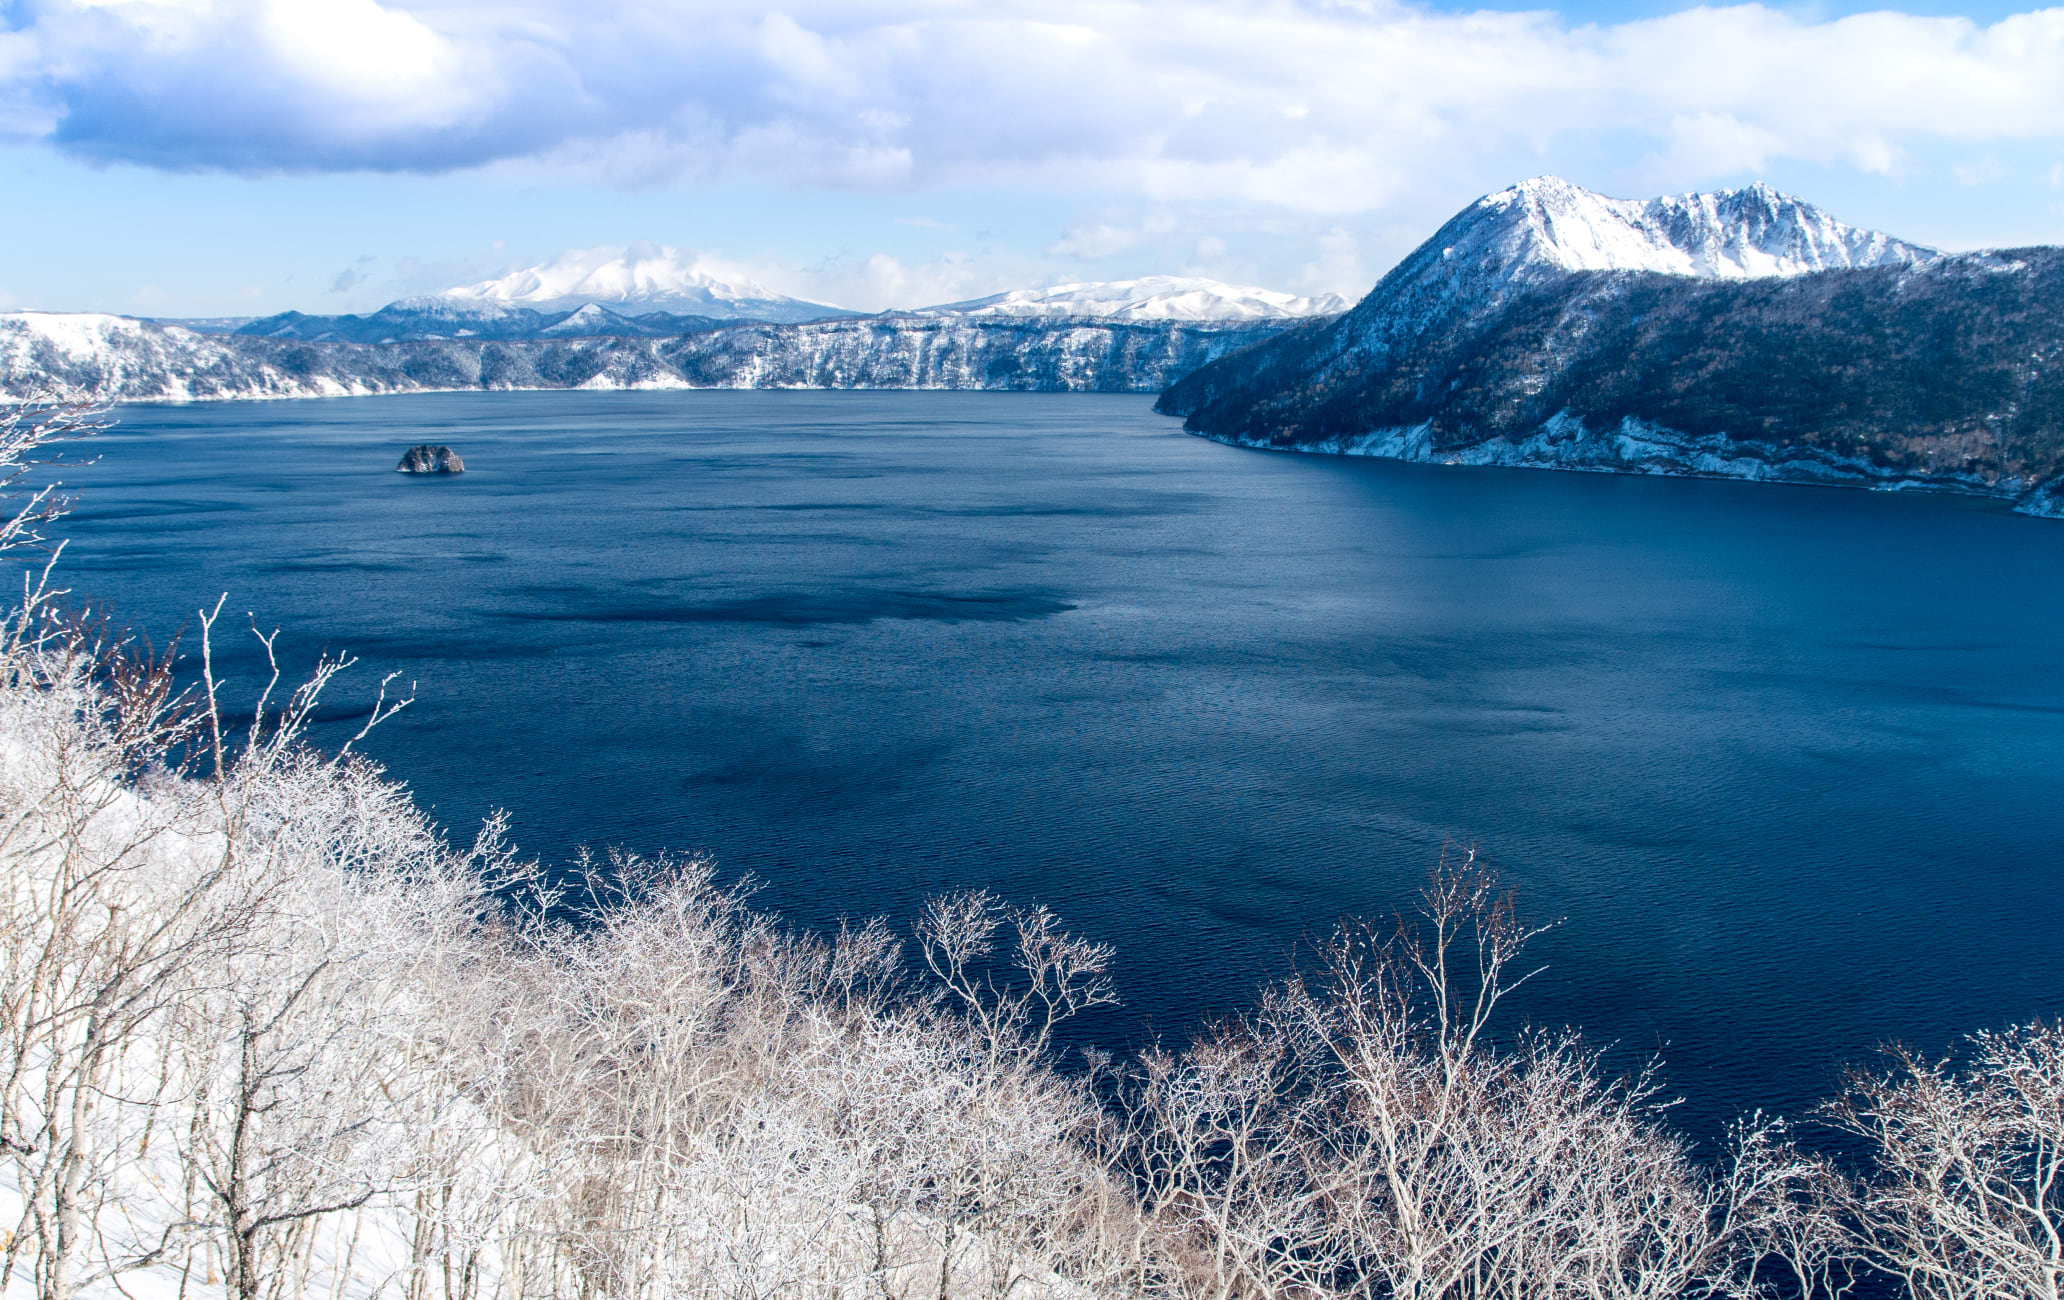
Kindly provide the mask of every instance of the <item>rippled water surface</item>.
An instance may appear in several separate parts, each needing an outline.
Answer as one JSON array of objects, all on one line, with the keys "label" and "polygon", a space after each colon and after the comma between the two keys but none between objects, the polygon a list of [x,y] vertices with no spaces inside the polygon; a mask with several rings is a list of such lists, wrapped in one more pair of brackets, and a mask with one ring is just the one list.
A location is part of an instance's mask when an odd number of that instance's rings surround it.
[{"label": "rippled water surface", "polygon": [[[1185,436],[1142,398],[1031,395],[707,393],[461,395],[130,410],[69,484],[83,493],[64,567],[72,584],[162,637],[220,592],[280,626],[300,661],[327,644],[415,680],[420,700],[369,744],[459,834],[505,804],[527,849],[560,858],[580,844],[705,850],[766,882],[760,900],[812,925],[846,914],[907,916],[925,893],[970,884],[1045,903],[1120,951],[1124,1007],[1085,1031],[1114,1044],[1239,1004],[1303,937],[1343,914],[1400,906],[1445,840],[1480,844],[1539,916],[1561,916],[1525,1011],[1643,1052],[1660,1047],[1696,1129],[1750,1104],[1798,1109],[1883,1039],[1945,1047],[1957,1032],[2064,1010],[2064,524],[2018,518],[1987,502],[1727,483],[1400,465],[1235,450]],[[450,441],[470,466],[458,480],[416,480],[392,472],[404,446]]]}]

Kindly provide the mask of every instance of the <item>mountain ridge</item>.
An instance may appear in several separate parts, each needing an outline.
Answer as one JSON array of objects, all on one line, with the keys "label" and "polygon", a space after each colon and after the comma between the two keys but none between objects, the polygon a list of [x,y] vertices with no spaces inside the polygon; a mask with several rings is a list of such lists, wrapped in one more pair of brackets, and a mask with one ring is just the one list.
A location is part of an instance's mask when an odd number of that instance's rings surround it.
[{"label": "mountain ridge", "polygon": [[1117,320],[1251,320],[1293,318],[1339,313],[1350,305],[1337,294],[1302,296],[1193,276],[1145,276],[1127,280],[1095,282],[1066,282],[1035,289],[1017,289],[964,301],[917,309],[911,315],[1012,316]]},{"label": "mountain ridge", "polygon": [[1275,322],[1145,322],[941,317],[851,318],[801,324],[725,323],[698,332],[657,337],[430,338],[387,342],[343,342],[267,336],[210,334],[121,316],[33,313],[0,314],[0,402],[41,396],[156,402],[345,396],[416,392],[578,388],[883,388],[1156,393],[1190,370],[1254,342],[1280,326]]}]

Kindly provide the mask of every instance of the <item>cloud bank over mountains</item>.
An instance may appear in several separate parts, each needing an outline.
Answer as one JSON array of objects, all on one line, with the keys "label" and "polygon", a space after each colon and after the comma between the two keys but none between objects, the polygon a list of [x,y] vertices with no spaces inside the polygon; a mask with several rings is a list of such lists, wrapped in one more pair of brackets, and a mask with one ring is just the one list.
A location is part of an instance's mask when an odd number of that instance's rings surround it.
[{"label": "cloud bank over mountains", "polygon": [[1539,152],[1570,132],[1629,138],[1661,183],[1689,183],[1791,160],[1897,174],[1914,148],[2064,139],[2064,9],[2021,14],[1993,24],[1883,12],[1814,22],[1758,5],[1705,8],[1617,24],[1577,23],[1549,12],[1452,13],[1407,5],[1175,0],[803,0],[776,14],[690,0],[17,0],[0,8],[0,137],[49,144],[80,160],[238,173],[532,169],[626,184],[738,175],[818,186],[882,189],[1056,176],[1157,201],[1236,200],[1325,214],[1371,211],[1456,153]]}]

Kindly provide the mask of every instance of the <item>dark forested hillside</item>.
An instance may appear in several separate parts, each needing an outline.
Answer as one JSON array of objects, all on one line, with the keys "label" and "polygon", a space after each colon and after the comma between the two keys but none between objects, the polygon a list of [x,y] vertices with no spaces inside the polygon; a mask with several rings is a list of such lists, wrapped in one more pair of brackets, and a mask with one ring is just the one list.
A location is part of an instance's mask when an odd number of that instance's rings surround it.
[{"label": "dark forested hillside", "polygon": [[1221,440],[1268,447],[1384,455],[1421,460],[1943,486],[2015,498],[2026,509],[2049,513],[2064,464],[2064,249],[2041,248],[1934,258],[1914,264],[1835,268],[1784,277],[1722,279],[1634,270],[1562,270],[1533,265],[1528,274],[1476,273],[1449,257],[1438,273],[1456,292],[1428,294],[1438,236],[1345,316],[1296,328],[1204,367],[1166,390],[1157,409],[1185,417],[1187,429]]}]

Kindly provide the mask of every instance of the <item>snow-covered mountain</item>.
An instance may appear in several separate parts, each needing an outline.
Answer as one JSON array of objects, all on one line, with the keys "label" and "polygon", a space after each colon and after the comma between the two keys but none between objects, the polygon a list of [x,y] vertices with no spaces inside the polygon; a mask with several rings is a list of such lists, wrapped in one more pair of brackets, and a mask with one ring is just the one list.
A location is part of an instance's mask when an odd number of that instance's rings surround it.
[{"label": "snow-covered mountain", "polygon": [[1432,338],[1496,315],[1513,299],[1581,273],[1659,274],[1688,279],[1745,282],[1837,270],[1924,265],[1941,255],[1890,236],[1845,225],[1814,206],[1760,184],[1737,190],[1639,200],[1610,199],[1556,177],[1539,177],[1487,196],[1465,208],[1398,264],[1315,345],[1305,380],[1318,387],[1337,386]]},{"label": "snow-covered mountain", "polygon": [[1165,392],[1158,407],[1203,435],[1241,444],[1464,464],[1500,464],[1947,488],[2010,496],[2031,512],[2064,512],[2064,249],[1950,256],[1843,222],[1766,186],[1640,201],[1609,199],[1555,178],[1540,178],[1485,197],[1457,214],[1340,318],[1301,325],[1192,373]]},{"label": "snow-covered mountain", "polygon": [[1759,184],[1736,190],[1635,200],[1612,199],[1555,177],[1538,177],[1484,197],[1459,213],[1382,279],[1343,322],[1361,347],[1406,341],[1450,318],[1494,310],[1506,295],[1582,272],[1646,273],[1729,281],[1783,278],[1831,270],[1916,265],[1940,256],[1935,251],[1879,233],[1848,226],[1811,204]]},{"label": "snow-covered mountain", "polygon": [[435,305],[520,307],[542,312],[561,312],[599,304],[626,316],[665,312],[723,319],[795,322],[853,315],[844,309],[782,295],[749,280],[731,277],[678,249],[642,242],[629,245],[569,251],[549,262],[511,272],[499,278],[454,288],[424,299],[405,299],[394,306],[421,309]]},{"label": "snow-covered mountain", "polygon": [[971,300],[925,308],[910,314],[984,317],[1074,318],[1126,321],[1241,321],[1299,318],[1341,312],[1349,305],[1338,295],[1303,297],[1279,291],[1234,285],[1199,277],[1151,276],[1119,281],[1061,284],[1039,289],[1020,289]]},{"label": "snow-covered mountain", "polygon": [[1433,241],[1443,261],[1477,265],[1503,264],[1532,271],[1639,271],[1720,279],[1783,277],[1833,269],[1916,263],[1936,256],[1934,251],[1875,232],[1845,225],[1815,206],[1759,183],[1741,189],[1636,200],[1611,199],[1554,176],[1543,176],[1484,197],[1448,223]]}]

